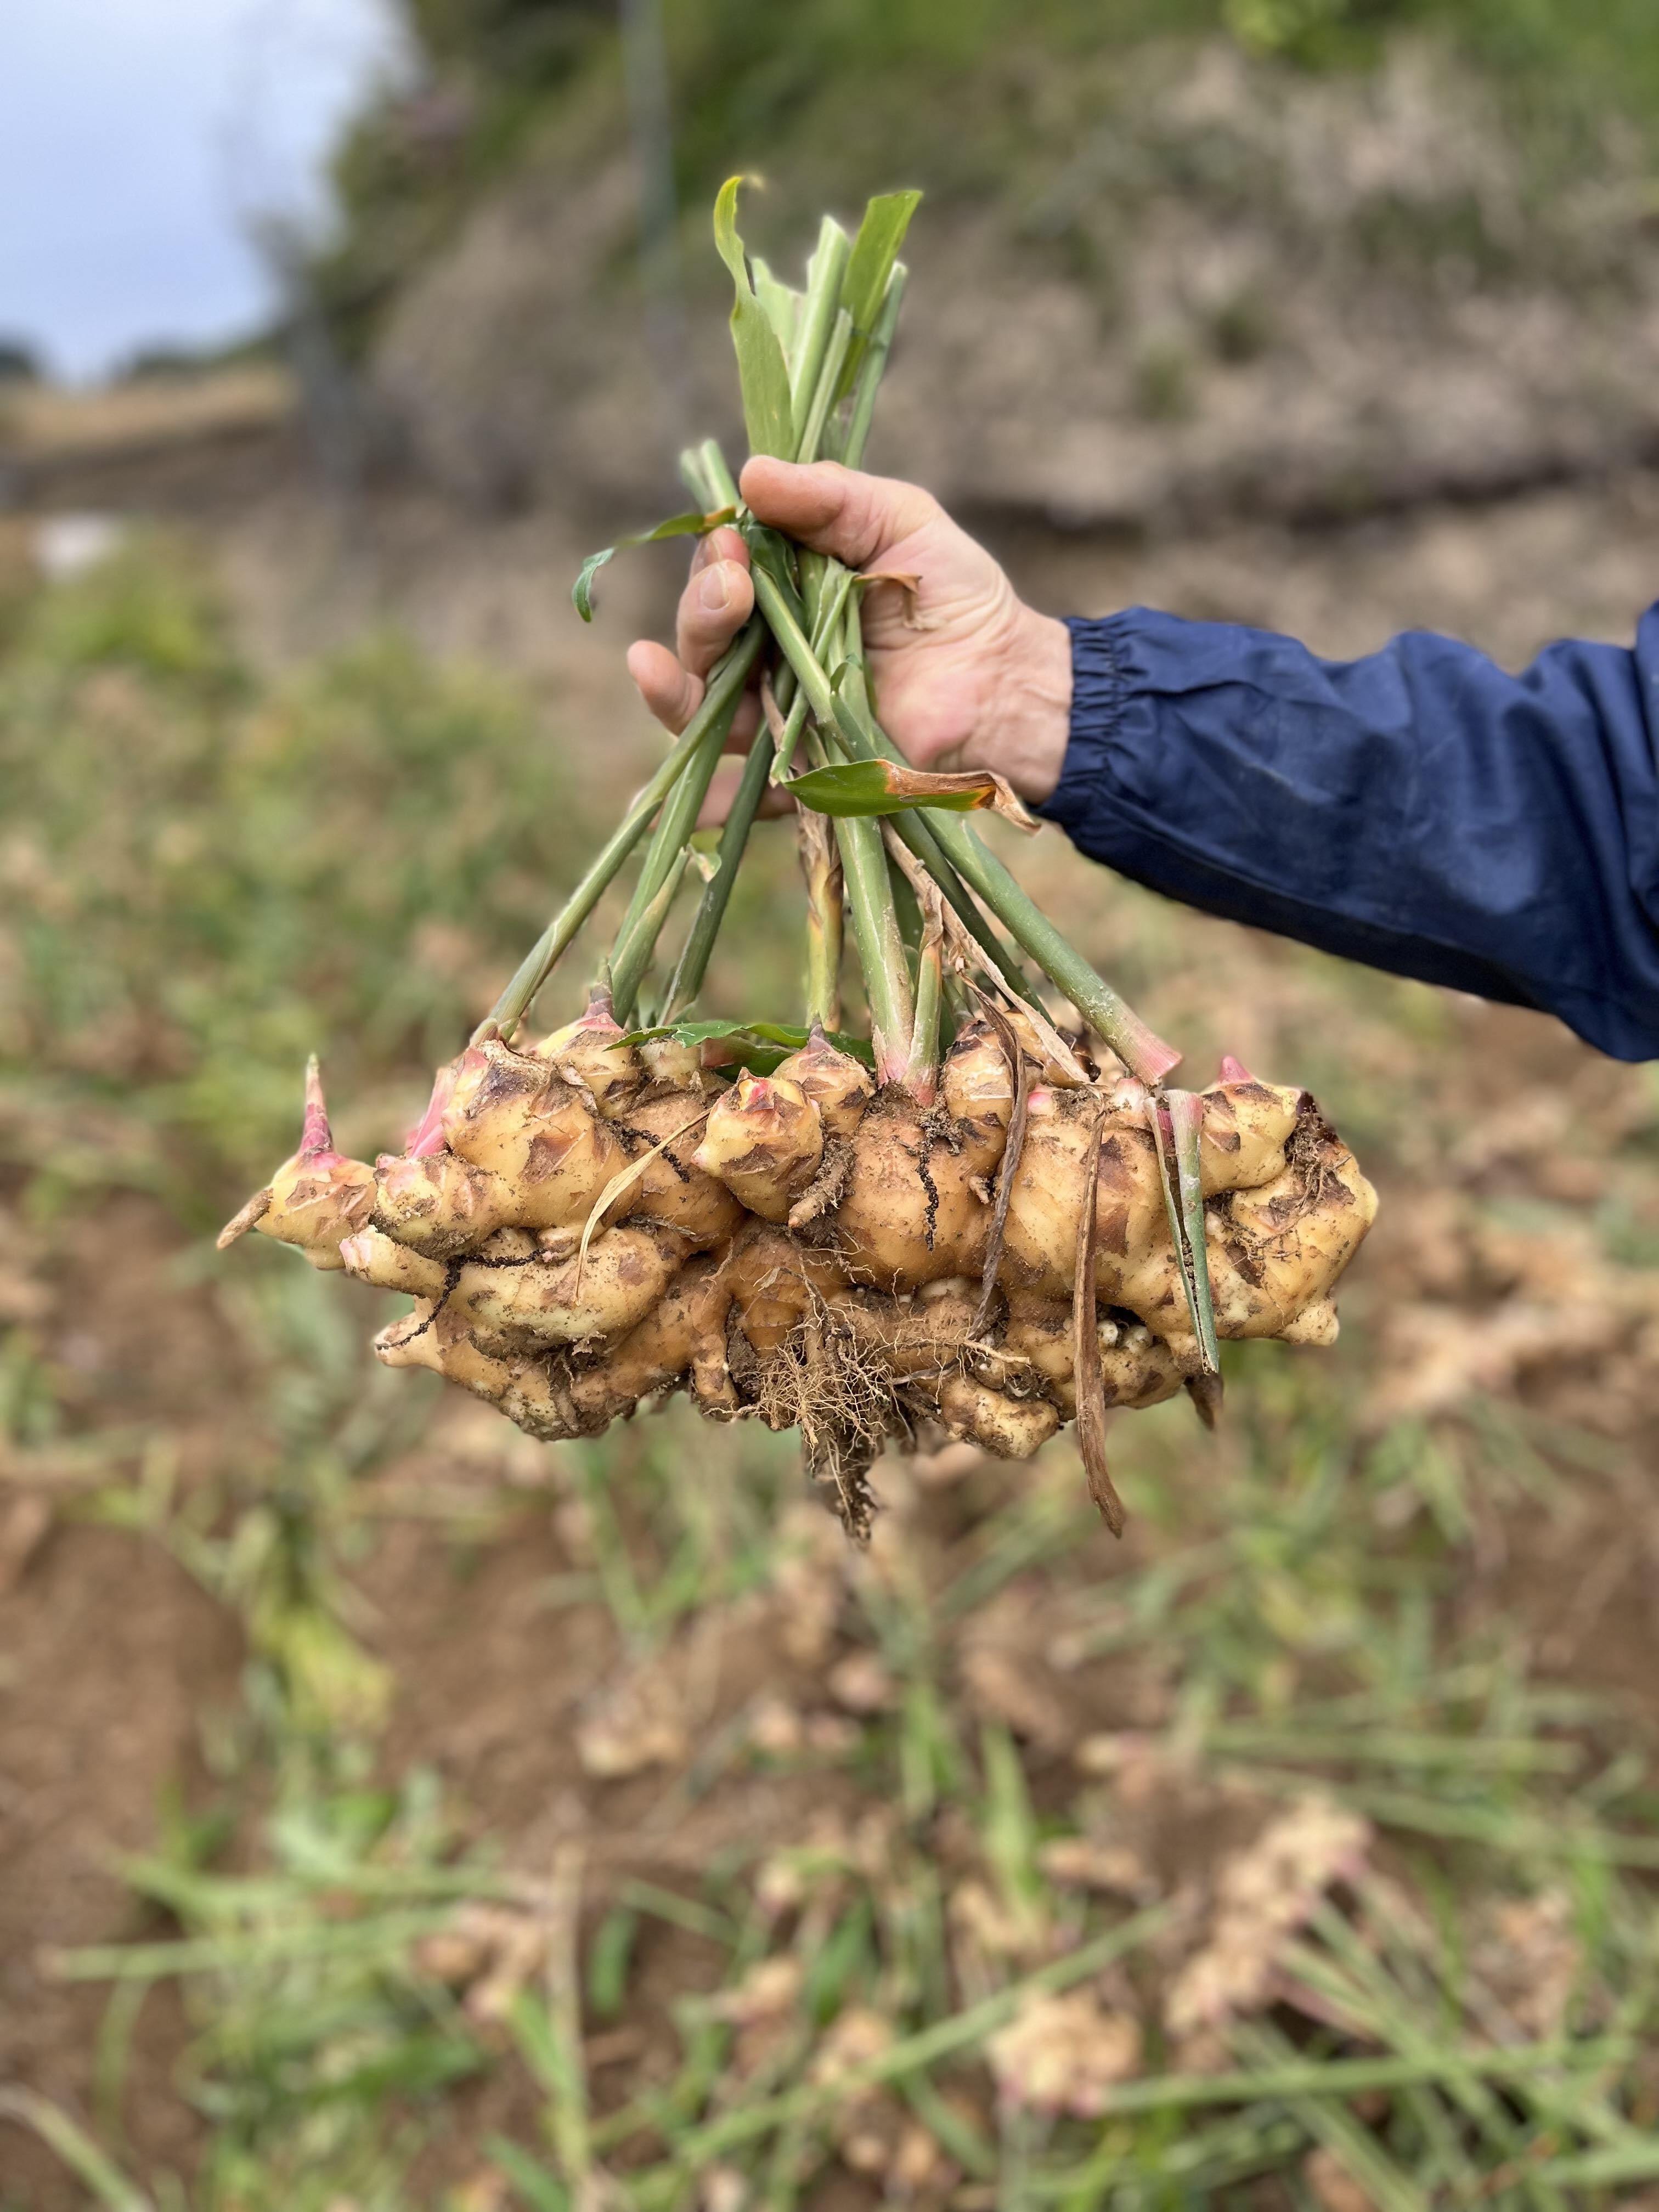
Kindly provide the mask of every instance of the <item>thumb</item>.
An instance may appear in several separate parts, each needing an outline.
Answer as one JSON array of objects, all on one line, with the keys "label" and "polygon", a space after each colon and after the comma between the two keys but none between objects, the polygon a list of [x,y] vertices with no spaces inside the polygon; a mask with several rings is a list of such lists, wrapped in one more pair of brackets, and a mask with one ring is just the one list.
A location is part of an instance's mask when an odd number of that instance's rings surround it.
[{"label": "thumb", "polygon": [[941,511],[933,495],[914,484],[849,470],[833,461],[799,465],[757,455],[746,463],[740,479],[741,495],[758,520],[854,568],[863,568],[939,516]]}]

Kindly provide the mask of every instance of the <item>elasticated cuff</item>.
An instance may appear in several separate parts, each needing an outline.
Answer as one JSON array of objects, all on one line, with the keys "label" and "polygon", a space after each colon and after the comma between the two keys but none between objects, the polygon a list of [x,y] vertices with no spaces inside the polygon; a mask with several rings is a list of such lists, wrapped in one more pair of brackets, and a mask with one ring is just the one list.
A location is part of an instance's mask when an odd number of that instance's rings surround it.
[{"label": "elasticated cuff", "polygon": [[1067,744],[1060,779],[1053,793],[1032,811],[1073,835],[1099,812],[1109,749],[1118,732],[1127,688],[1119,628],[1125,618],[1121,615],[1103,619],[1067,617],[1073,655],[1073,693]]}]

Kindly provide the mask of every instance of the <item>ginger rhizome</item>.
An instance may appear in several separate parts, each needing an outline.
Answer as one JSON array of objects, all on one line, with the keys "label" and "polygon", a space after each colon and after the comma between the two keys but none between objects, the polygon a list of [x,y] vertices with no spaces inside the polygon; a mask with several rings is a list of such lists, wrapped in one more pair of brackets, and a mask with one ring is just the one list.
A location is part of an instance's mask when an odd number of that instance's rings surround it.
[{"label": "ginger rhizome", "polygon": [[[799,1430],[806,1462],[859,1535],[869,1527],[868,1470],[883,1449],[939,1432],[1020,1460],[1073,1422],[1091,1493],[1115,1528],[1122,1517],[1105,1461],[1106,1414],[1189,1393],[1206,1422],[1219,1411],[1218,1341],[1261,1337],[1327,1346],[1337,1333],[1334,1287],[1372,1223],[1376,1200],[1354,1159],[1305,1091],[1260,1081],[1232,1058],[1202,1092],[1175,1086],[1178,1056],[1126,1006],[1034,904],[970,823],[981,805],[1025,819],[996,777],[914,774],[882,732],[865,677],[858,577],[763,528],[744,509],[712,441],[682,463],[697,507],[652,536],[737,524],[750,545],[757,612],[711,674],[697,712],[467,1046],[443,1067],[404,1150],[367,1164],[336,1152],[313,1060],[299,1149],[226,1228],[222,1244],[252,1229],[413,1303],[374,1340],[386,1364],[428,1368],[545,1440],[596,1436],[647,1400],[682,1389],[705,1416]],[[897,252],[915,195],[872,200],[855,240],[826,218],[800,295],[748,259],[737,234],[735,179],[716,203],[715,237],[738,295],[734,326],[750,445],[791,459],[860,462],[905,281]],[[801,810],[807,1021],[799,1029],[690,1017],[768,781],[790,787]],[[527,1022],[542,986],[636,852],[634,886],[603,971],[579,1014],[537,1042]],[[693,846],[699,809],[746,687],[759,683],[763,714],[715,854]],[[862,975],[868,1040],[839,1030],[846,944]],[[586,564],[575,595],[585,615],[602,555]],[[686,923],[678,954],[659,956],[675,913]]]},{"label": "ginger rhizome", "polygon": [[[823,1105],[794,1077],[743,1075],[720,1088],[684,1061],[654,1081],[634,1047],[611,1048],[615,1081],[579,1090],[544,1055],[492,1040],[461,1073],[447,1119],[468,1149],[353,1164],[310,1138],[277,1176],[255,1226],[416,1305],[375,1340],[386,1364],[428,1367],[545,1440],[596,1435],[648,1398],[683,1389],[706,1415],[800,1429],[811,1469],[832,1483],[854,1528],[867,1525],[866,1470],[890,1441],[907,1448],[932,1425],[1002,1456],[1024,1459],[1079,1414],[1076,1314],[1081,1297],[1096,1342],[1089,1384],[1101,1411],[1160,1403],[1203,1376],[1142,1095],[1134,1083],[1030,1084],[1019,1157],[1008,1146],[1019,1076],[985,1022],[967,1024],[943,1066],[939,1102],[924,1110],[900,1085],[874,1091],[866,1073],[821,1039],[793,1057],[823,1063]],[[1218,1334],[1328,1344],[1336,1333],[1332,1290],[1376,1213],[1373,1190],[1308,1095],[1240,1073],[1200,1093],[1205,1245]],[[800,1201],[836,1148],[836,1182],[804,1220]],[[1005,1223],[994,1279],[984,1272],[1000,1198]],[[1091,1246],[1088,1281],[1076,1278],[1079,1244]],[[487,1203],[472,1200],[478,1176],[492,1179]]]}]

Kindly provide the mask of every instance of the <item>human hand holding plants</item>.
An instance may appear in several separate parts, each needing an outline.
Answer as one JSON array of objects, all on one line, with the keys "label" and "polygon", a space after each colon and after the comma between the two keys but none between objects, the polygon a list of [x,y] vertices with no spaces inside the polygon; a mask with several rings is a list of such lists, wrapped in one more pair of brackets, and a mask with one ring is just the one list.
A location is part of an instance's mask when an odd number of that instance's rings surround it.
[{"label": "human hand holding plants", "polygon": [[[758,520],[860,572],[907,580],[866,586],[861,617],[877,708],[888,734],[915,767],[929,769],[988,768],[1005,776],[1024,799],[1040,803],[1057,785],[1066,748],[1072,688],[1070,637],[1062,623],[1024,605],[998,562],[919,487],[821,461],[805,466],[757,456],[743,469],[740,492]],[[737,530],[724,526],[700,541],[678,611],[676,649],[640,640],[629,650],[628,668],[650,712],[672,732],[683,729],[702,699],[705,678],[754,607],[748,550]],[[759,706],[751,696],[734,721],[730,748],[747,750]],[[731,787],[724,779],[711,789],[706,817],[721,819]]]},{"label": "human hand holding plants", "polygon": [[[1047,916],[963,813],[1004,801],[993,776],[1039,802],[1057,786],[1070,729],[1071,641],[1065,627],[1023,605],[998,564],[917,487],[857,471],[905,283],[896,256],[915,195],[877,195],[853,239],[826,217],[800,294],[749,258],[735,226],[736,178],[716,201],[714,240],[735,285],[732,325],[751,448],[739,490],[712,440],[681,459],[697,507],[623,544],[702,529],[711,507],[747,513],[702,544],[679,611],[676,648],[636,643],[629,665],[649,707],[678,736],[434,1089],[403,1152],[368,1164],[336,1155],[313,1072],[300,1151],[226,1227],[224,1243],[252,1228],[418,1304],[375,1340],[383,1362],[433,1369],[546,1440],[595,1436],[646,1400],[684,1385],[710,1417],[800,1428],[807,1462],[861,1538],[874,1505],[866,1474],[888,1437],[912,1448],[925,1421],[1003,1457],[1024,1458],[1073,1418],[1092,1497],[1114,1529],[1122,1523],[1103,1442],[1108,1406],[1154,1404],[1186,1385],[1206,1420],[1218,1407],[1220,1335],[1329,1342],[1337,1325],[1329,1291],[1369,1225],[1376,1200],[1354,1161],[1300,1090],[1261,1083],[1232,1060],[1204,1093],[1169,1084],[1179,1060]],[[696,1006],[757,805],[774,775],[800,797],[807,956],[801,1025],[685,1016]],[[537,1041],[527,1022],[542,988],[635,854],[632,890],[584,1012]],[[839,1031],[843,925],[861,981],[869,1038]],[[1054,1030],[1032,969],[1078,1012],[1078,1048]],[[726,822],[713,864],[690,870],[698,811]],[[709,787],[723,745],[747,755],[724,805]],[[611,546],[585,562],[572,595],[584,617]],[[687,925],[677,955],[659,947],[669,923]]]}]

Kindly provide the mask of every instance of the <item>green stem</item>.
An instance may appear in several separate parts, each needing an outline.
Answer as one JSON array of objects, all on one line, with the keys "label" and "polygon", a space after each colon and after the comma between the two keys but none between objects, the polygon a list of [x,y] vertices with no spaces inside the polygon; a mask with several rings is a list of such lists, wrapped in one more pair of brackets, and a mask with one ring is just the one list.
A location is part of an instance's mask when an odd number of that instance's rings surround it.
[{"label": "green stem", "polygon": [[794,361],[791,368],[791,404],[798,434],[812,410],[837,321],[841,293],[851,250],[851,241],[842,226],[827,215],[822,221],[817,246],[810,261]]},{"label": "green stem", "polygon": [[720,708],[705,724],[698,749],[664,805],[618,935],[618,940],[635,932],[643,914],[652,906],[678,859],[695,832],[698,816],[742,697],[742,686],[723,685]]},{"label": "green stem", "polygon": [[804,424],[800,424],[795,458],[799,463],[809,464],[818,458],[818,451],[854,333],[850,316],[843,310],[837,314],[832,334]]},{"label": "green stem", "polygon": [[678,471],[692,499],[704,513],[712,512],[727,502],[717,496],[717,489],[708,471],[705,447],[690,447],[683,450],[678,459]]},{"label": "green stem", "polygon": [[710,954],[724,917],[746,842],[766,787],[773,756],[773,740],[763,723],[752,743],[721,836],[715,874],[706,885],[670,985],[663,1012],[664,1021],[675,1021],[694,1000],[702,987]]},{"label": "green stem", "polygon": [[[798,544],[794,549],[800,580],[803,624],[821,664],[828,669],[836,667],[845,631],[857,628],[857,607],[849,599],[855,579],[853,571],[832,556]],[[761,542],[769,550],[786,543],[763,526],[756,526]]]},{"label": "green stem", "polygon": [[[801,695],[823,728],[834,728],[854,758],[874,757],[877,748],[854,713],[840,711],[817,651],[809,641],[768,562],[757,558],[754,568],[757,602],[801,688]],[[964,924],[993,957],[1004,958],[932,833],[932,811],[911,809],[891,817],[908,843],[936,880]]]},{"label": "green stem", "polygon": [[[832,649],[832,641],[845,611],[854,578],[840,563],[826,563],[817,556],[804,556],[808,605],[816,654],[821,662]],[[778,738],[772,777],[775,785],[788,776],[810,703],[787,660],[776,671],[775,688],[780,706],[787,708],[787,719]],[[811,611],[816,599],[817,611]]]},{"label": "green stem", "polygon": [[818,588],[812,635],[815,653],[823,665],[837,643],[842,643],[845,658],[845,639],[856,623],[856,608],[850,604],[852,590],[855,580],[853,572],[836,561],[827,562]]},{"label": "green stem", "polygon": [[908,274],[904,264],[895,264],[883,303],[857,374],[848,428],[840,458],[848,468],[860,468],[872,418],[877,392],[891,349]]},{"label": "green stem", "polygon": [[796,685],[781,731],[777,740],[773,771],[773,781],[781,783],[789,774],[800,736],[805,724],[808,708],[805,696]]},{"label": "green stem", "polygon": [[0,2087],[0,2118],[33,2131],[84,2186],[92,2199],[110,2212],[154,2212],[153,2198],[127,2178],[86,2131],[48,2098],[19,2083]]},{"label": "green stem", "polygon": [[708,485],[714,493],[715,507],[740,504],[739,492],[718,441],[712,437],[704,441],[696,451],[696,456]]},{"label": "green stem", "polygon": [[855,943],[869,1004],[878,1083],[902,1080],[915,1020],[904,945],[899,928],[878,823],[873,818],[848,817],[835,821]]},{"label": "green stem", "polygon": [[[1180,1055],[1152,1031],[1063,936],[960,816],[938,809],[915,809],[900,814],[901,824],[922,820],[959,875],[1139,1079],[1154,1085],[1178,1064]],[[754,568],[757,603],[807,695],[812,712],[825,728],[834,730],[851,757],[869,757],[873,750],[897,762],[903,757],[873,720],[863,724],[838,699],[771,573],[757,562]],[[906,838],[927,865],[927,854],[908,830]]]},{"label": "green stem", "polygon": [[[1384,2057],[1326,2060],[1291,2058],[1253,2070],[1209,2074],[1174,2074],[1120,2084],[1106,2092],[1103,2116],[1107,2118],[1163,2110],[1194,2109],[1206,2106],[1258,2103],[1301,2094],[1349,2099],[1371,2090],[1393,2088],[1437,2078],[1445,2066],[1443,2054],[1419,2057]],[[1636,2045],[1626,2039],[1611,2038],[1469,2049],[1457,2053],[1457,2064],[1464,2073],[1486,2078],[1524,2080],[1532,2074],[1584,2070],[1610,2054],[1626,2056]]]},{"label": "green stem", "polygon": [[921,905],[912,884],[887,850],[887,841],[883,837],[884,850],[887,852],[887,861],[900,933],[906,948],[908,963],[913,973],[924,940],[925,929]]},{"label": "green stem", "polygon": [[612,1005],[618,1019],[626,1025],[635,1012],[639,989],[690,863],[690,849],[689,844],[681,847],[653,897],[624,927],[613,947],[608,968]]},{"label": "green stem", "polygon": [[[874,817],[846,817],[831,820],[859,963],[863,972],[879,1084],[902,1080],[914,1019],[907,959],[898,926],[879,823]],[[808,737],[812,764],[822,765],[842,757],[820,727]]]},{"label": "green stem", "polygon": [[848,606],[842,633],[844,671],[842,677],[842,690],[855,714],[865,720],[870,719],[872,713],[869,684],[868,665],[862,627],[862,596]]},{"label": "green stem", "polygon": [[764,631],[758,623],[750,625],[713,672],[698,711],[594,860],[573,893],[520,967],[474,1036],[474,1042],[497,1035],[510,1037],[529,1011],[535,998],[665,801],[685,774],[715,718],[734,708],[760,647]]},{"label": "green stem", "polygon": [[1203,1100],[1190,1092],[1173,1090],[1166,1092],[1171,1127],[1181,1214],[1190,1266],[1189,1295],[1195,1326],[1208,1374],[1219,1374],[1219,1357],[1207,1256],[1206,1227],[1202,1194],[1200,1140],[1204,1114]]},{"label": "green stem", "polygon": [[[1030,996],[1030,986],[1016,949],[998,941],[942,848],[926,818],[912,809],[893,818],[894,828],[939,886],[957,917],[1000,972]],[[861,727],[872,720],[859,602],[854,601],[848,606],[844,625],[846,674],[842,689],[851,720]],[[874,757],[875,748],[872,741],[858,757]]]}]

